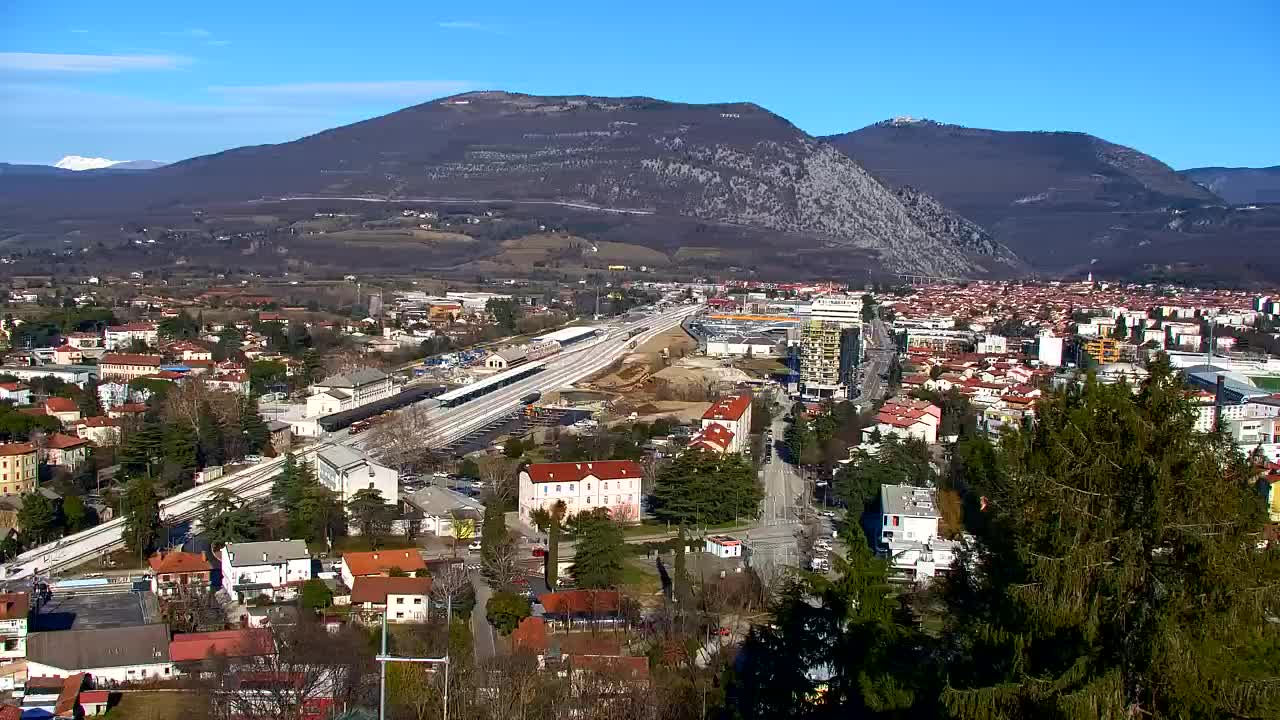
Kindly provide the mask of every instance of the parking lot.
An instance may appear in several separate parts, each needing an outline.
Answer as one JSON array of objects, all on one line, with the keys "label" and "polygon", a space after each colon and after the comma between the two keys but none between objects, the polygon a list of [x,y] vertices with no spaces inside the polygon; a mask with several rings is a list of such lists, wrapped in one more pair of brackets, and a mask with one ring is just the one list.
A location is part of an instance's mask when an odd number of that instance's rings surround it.
[{"label": "parking lot", "polygon": [[125,592],[90,594],[72,594],[55,591],[51,599],[40,607],[38,614],[33,616],[31,631],[44,631],[122,627],[146,624],[148,614],[144,606],[144,593]]}]

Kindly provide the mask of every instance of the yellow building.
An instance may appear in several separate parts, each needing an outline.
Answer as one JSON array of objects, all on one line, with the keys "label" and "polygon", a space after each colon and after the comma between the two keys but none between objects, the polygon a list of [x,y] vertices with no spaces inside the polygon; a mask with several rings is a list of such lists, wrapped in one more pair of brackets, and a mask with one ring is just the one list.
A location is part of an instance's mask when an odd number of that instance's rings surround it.
[{"label": "yellow building", "polygon": [[1084,343],[1084,350],[1099,364],[1115,363],[1120,361],[1120,344],[1114,337],[1090,339]]},{"label": "yellow building", "polygon": [[0,495],[18,495],[35,490],[38,478],[38,456],[36,448],[30,443],[0,443]]}]

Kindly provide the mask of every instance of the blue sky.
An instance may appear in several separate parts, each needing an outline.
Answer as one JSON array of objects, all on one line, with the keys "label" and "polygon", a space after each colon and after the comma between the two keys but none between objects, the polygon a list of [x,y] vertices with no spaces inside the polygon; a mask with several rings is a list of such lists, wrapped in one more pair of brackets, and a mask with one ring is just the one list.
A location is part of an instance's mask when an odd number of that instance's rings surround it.
[{"label": "blue sky", "polygon": [[851,130],[890,116],[910,115],[983,128],[1082,130],[1150,153],[1174,166],[1280,164],[1280,91],[1280,1],[957,2],[953,0],[790,2],[514,2],[223,2],[213,3],[0,0],[0,161],[50,163],[67,154],[126,159],[174,160],[247,144],[279,142],[471,88],[544,94],[644,95],[690,102],[752,101],[783,115],[808,132],[822,134]]}]

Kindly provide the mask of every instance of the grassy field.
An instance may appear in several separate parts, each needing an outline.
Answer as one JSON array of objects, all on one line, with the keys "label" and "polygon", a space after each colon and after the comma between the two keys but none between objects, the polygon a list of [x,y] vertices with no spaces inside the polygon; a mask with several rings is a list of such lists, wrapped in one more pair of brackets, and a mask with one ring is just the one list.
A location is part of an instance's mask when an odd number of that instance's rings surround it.
[{"label": "grassy field", "polygon": [[208,700],[201,694],[192,690],[180,691],[130,691],[120,693],[120,700],[104,717],[110,720],[172,720],[179,717],[185,720],[204,720],[209,717]]},{"label": "grassy field", "polygon": [[1250,376],[1250,380],[1258,387],[1266,390],[1275,391],[1280,391],[1280,377],[1268,376]]},{"label": "grassy field", "polygon": [[[363,536],[348,536],[335,539],[333,551],[338,554],[345,552],[363,552],[372,550],[370,539]],[[413,548],[417,547],[417,541],[403,536],[386,536],[379,539],[379,550],[389,550]],[[308,543],[309,550],[314,554],[324,554],[327,550],[325,543]]]}]

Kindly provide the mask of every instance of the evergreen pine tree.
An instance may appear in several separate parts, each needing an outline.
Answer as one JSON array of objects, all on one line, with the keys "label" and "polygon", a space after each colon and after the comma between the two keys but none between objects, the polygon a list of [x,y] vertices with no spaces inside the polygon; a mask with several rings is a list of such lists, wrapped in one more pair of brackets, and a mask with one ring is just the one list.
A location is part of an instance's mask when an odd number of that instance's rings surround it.
[{"label": "evergreen pine tree", "polygon": [[267,446],[270,437],[266,423],[261,416],[257,408],[257,399],[255,395],[243,400],[240,407],[239,428],[244,437],[248,450],[255,453],[260,452]]},{"label": "evergreen pine tree", "polygon": [[123,535],[127,550],[134,555],[145,555],[154,549],[161,538],[162,527],[159,508],[159,500],[152,482],[148,477],[134,477],[126,486],[122,503],[122,509],[125,514],[124,529]]},{"label": "evergreen pine tree", "polygon": [[203,467],[222,465],[225,461],[224,445],[225,441],[223,430],[209,403],[205,401],[200,404],[197,423],[199,464]]},{"label": "evergreen pine tree", "polygon": [[1273,663],[1280,646],[1280,631],[1274,621],[1280,602],[1280,549],[1261,549],[1265,512],[1248,466],[1228,436],[1195,432],[1195,414],[1183,386],[1163,358],[1149,365],[1150,377],[1135,395],[1126,385],[1100,385],[1091,379],[1080,391],[1054,396],[1041,403],[1034,426],[1006,437],[1000,447],[1000,471],[988,480],[986,517],[972,565],[961,563],[948,587],[953,655],[966,661],[949,664],[949,685],[943,697],[950,712],[960,718],[1035,717],[1276,717],[1280,712],[1280,688]]},{"label": "evergreen pine tree", "polygon": [[120,451],[119,460],[123,473],[129,476],[152,476],[153,466],[161,457],[163,434],[159,423],[147,420],[141,428],[129,434]]},{"label": "evergreen pine tree", "polygon": [[98,393],[98,381],[91,375],[79,397],[77,403],[82,417],[93,417],[102,415],[103,411]]}]

